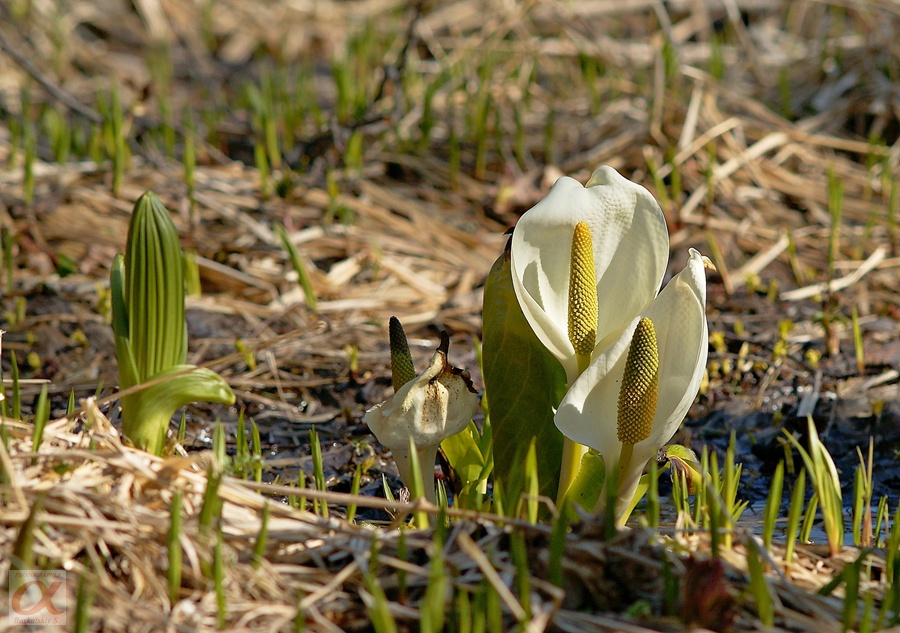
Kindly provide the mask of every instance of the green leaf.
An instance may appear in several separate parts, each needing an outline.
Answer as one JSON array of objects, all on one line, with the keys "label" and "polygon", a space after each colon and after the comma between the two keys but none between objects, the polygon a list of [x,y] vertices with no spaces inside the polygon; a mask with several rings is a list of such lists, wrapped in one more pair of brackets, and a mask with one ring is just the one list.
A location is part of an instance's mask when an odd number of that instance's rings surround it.
[{"label": "green leaf", "polygon": [[112,323],[114,334],[119,377],[119,385],[121,389],[128,389],[140,382],[134,357],[129,338],[129,326],[128,315],[125,300],[125,289],[124,282],[125,274],[124,261],[121,255],[117,254],[113,261],[110,274],[110,284],[112,304]]},{"label": "green leaf", "polygon": [[235,395],[225,380],[213,371],[188,365],[178,365],[152,378],[164,380],[154,384],[136,393],[123,398],[123,429],[127,437],[139,448],[158,455],[162,453],[166,442],[166,432],[171,419],[177,409],[192,402],[199,401],[227,404],[234,404]]},{"label": "green leaf", "polygon": [[459,479],[462,485],[460,492],[460,497],[465,497],[469,491],[477,487],[486,480],[491,471],[487,468],[490,455],[484,455],[480,446],[481,435],[474,423],[470,421],[466,429],[442,440],[441,448]]},{"label": "green leaf", "polygon": [[507,249],[495,263],[485,283],[483,316],[484,322],[483,358],[485,391],[489,399],[493,442],[495,480],[500,482],[504,492],[514,494],[521,489],[521,481],[516,486],[528,448],[533,441],[538,449],[538,472],[541,494],[556,498],[562,457],[563,436],[553,423],[554,411],[565,394],[566,384],[565,372],[557,360],[545,349],[529,326],[516,299],[510,271],[510,255]]}]

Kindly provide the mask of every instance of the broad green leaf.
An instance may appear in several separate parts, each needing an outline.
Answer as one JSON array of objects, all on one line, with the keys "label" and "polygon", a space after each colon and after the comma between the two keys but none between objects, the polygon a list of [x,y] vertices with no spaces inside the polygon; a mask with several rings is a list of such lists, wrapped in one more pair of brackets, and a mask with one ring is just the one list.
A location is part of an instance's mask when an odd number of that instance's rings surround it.
[{"label": "broad green leaf", "polygon": [[545,349],[529,326],[516,299],[510,272],[510,257],[508,249],[496,261],[486,281],[484,295],[483,375],[486,393],[489,400],[493,444],[495,480],[500,481],[507,498],[522,487],[520,476],[528,448],[533,441],[538,450],[537,459],[541,494],[556,498],[564,437],[553,423],[554,410],[565,394],[565,373],[559,362]]},{"label": "broad green leaf", "polygon": [[231,404],[235,402],[235,395],[223,378],[211,370],[187,365],[178,365],[154,377],[153,380],[169,377],[123,399],[123,429],[126,435],[138,448],[159,455],[165,446],[166,432],[170,421],[176,410],[192,402],[198,401]]}]

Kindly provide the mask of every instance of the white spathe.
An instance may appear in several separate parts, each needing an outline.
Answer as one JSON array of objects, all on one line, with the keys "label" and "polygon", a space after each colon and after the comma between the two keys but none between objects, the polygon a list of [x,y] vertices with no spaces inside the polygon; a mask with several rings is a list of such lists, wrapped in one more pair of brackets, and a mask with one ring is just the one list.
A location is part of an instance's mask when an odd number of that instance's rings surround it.
[{"label": "white spathe", "polygon": [[628,351],[636,325],[641,317],[647,317],[654,323],[659,349],[659,398],[650,436],[635,445],[628,470],[620,475],[616,507],[617,523],[621,520],[631,501],[645,465],[672,437],[680,425],[698,391],[706,366],[708,347],[708,327],[705,313],[706,295],[705,258],[692,248],[688,265],[670,281],[658,296],[645,308],[629,315],[627,327],[605,348],[596,350],[591,364],[570,387],[555,415],[555,423],[561,432],[573,441],[589,446],[603,456],[609,477],[618,466],[622,446],[617,437],[617,403]]},{"label": "white spathe", "polygon": [[564,366],[570,386],[578,375],[575,352],[567,332],[571,245],[575,225],[583,220],[591,232],[596,273],[599,314],[595,350],[606,348],[657,295],[667,266],[669,250],[668,231],[663,213],[652,195],[643,187],[626,179],[612,168],[605,165],[594,172],[586,186],[569,177],[559,178],[546,197],[520,218],[513,233],[511,247],[511,270],[515,293],[526,319],[541,342]]},{"label": "white spathe", "polygon": [[367,411],[364,420],[381,444],[391,450],[404,484],[411,489],[412,475],[409,442],[411,437],[415,445],[426,499],[433,502],[435,497],[433,477],[436,454],[441,441],[465,429],[478,407],[478,398],[467,372],[452,368],[447,361],[446,350],[439,348],[423,373],[405,384],[391,397]]}]

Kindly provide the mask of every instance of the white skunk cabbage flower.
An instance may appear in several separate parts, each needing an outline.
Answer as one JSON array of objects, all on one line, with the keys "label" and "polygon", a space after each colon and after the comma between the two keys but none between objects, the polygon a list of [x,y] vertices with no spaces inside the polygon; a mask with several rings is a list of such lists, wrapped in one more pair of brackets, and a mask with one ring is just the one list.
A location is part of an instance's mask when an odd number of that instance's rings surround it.
[{"label": "white skunk cabbage flower", "polygon": [[[512,235],[511,250],[511,270],[515,293],[526,319],[541,342],[559,361],[565,369],[569,385],[573,384],[591,356],[598,350],[607,348],[657,295],[668,263],[669,241],[665,217],[652,195],[643,187],[626,179],[612,168],[605,165],[594,172],[586,186],[569,177],[559,178],[546,197],[520,218]],[[570,285],[595,285],[588,293],[570,292]],[[571,321],[590,321],[585,331],[573,332]],[[591,271],[579,270],[577,262],[592,261]],[[588,257],[577,257],[577,249],[587,243]]]},{"label": "white skunk cabbage flower", "polygon": [[[426,500],[435,502],[434,467],[438,448],[442,440],[465,429],[478,407],[478,397],[468,371],[452,367],[448,362],[449,336],[443,331],[440,344],[424,372],[401,384],[394,395],[366,412],[365,421],[380,443],[391,450],[402,480],[407,487],[413,489],[413,477],[421,477]],[[398,320],[391,318],[392,367],[396,386],[398,373],[413,372],[405,337]],[[410,438],[415,446],[420,472],[411,472]],[[398,330],[403,339],[396,337]]]},{"label": "white skunk cabbage flower", "polygon": [[[620,309],[621,317],[628,319],[626,327],[613,339],[595,349],[591,364],[570,386],[555,415],[555,424],[564,435],[599,452],[606,462],[607,484],[614,482],[617,487],[615,509],[617,526],[622,524],[645,465],[674,436],[698,391],[706,366],[708,347],[708,327],[705,313],[706,299],[705,268],[711,267],[710,261],[691,248],[689,262],[646,307],[626,314]],[[602,494],[597,506],[602,507],[608,494]]]}]

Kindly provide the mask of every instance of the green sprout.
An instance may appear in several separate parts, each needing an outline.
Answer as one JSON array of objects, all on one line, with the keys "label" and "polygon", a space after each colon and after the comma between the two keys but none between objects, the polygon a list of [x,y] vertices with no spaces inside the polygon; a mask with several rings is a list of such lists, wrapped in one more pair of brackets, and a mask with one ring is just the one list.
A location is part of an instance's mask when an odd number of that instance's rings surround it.
[{"label": "green sprout", "polygon": [[[326,479],[325,477],[321,446],[315,427],[311,427],[309,432],[310,440],[310,447],[313,464],[315,489],[323,492],[327,491]],[[317,513],[324,518],[328,518],[329,514],[327,503],[324,499],[320,500],[314,500],[314,504],[317,508]]]},{"label": "green sprout", "polygon": [[758,542],[750,537],[745,543],[747,550],[747,561],[750,578],[749,588],[756,604],[758,614],[763,624],[767,627],[773,627],[776,607],[772,589],[765,577],[765,568],[764,555]]},{"label": "green sprout", "polygon": [[280,239],[290,259],[292,265],[298,276],[298,282],[303,290],[307,306],[312,312],[316,312],[317,308],[317,300],[307,265],[288,235],[287,231],[283,225],[279,224],[275,226],[275,231]]},{"label": "green sprout", "polygon": [[75,624],[73,629],[75,633],[83,633],[90,630],[90,620],[91,610],[96,593],[96,581],[86,574],[79,575],[76,597],[75,618]]},{"label": "green sprout", "polygon": [[260,528],[256,538],[253,550],[253,560],[252,565],[253,569],[259,569],[262,562],[265,558],[268,534],[268,529],[271,507],[268,503],[263,506],[260,521]]},{"label": "green sprout", "polygon": [[831,555],[835,555],[840,551],[843,544],[844,526],[843,527],[841,487],[836,467],[831,456],[820,440],[811,416],[808,416],[809,451],[807,452],[791,434],[787,436],[790,441],[799,452],[803,460],[805,466],[811,477],[812,483],[822,509],[823,521]]},{"label": "green sprout", "polygon": [[[854,480],[854,494],[852,506],[852,527],[853,541],[855,546],[869,547],[873,545],[872,509],[873,480],[874,439],[870,435],[867,460],[857,445],[857,453],[859,461],[859,465],[856,470]],[[874,533],[877,538],[877,529]]]},{"label": "green sprout", "polygon": [[[139,448],[158,455],[164,451],[169,422],[177,409],[191,402],[198,401],[232,404],[235,399],[233,391],[220,376],[211,370],[186,364],[187,334],[185,315],[183,260],[177,231],[165,206],[152,192],[147,192],[136,202],[129,227],[125,257],[118,254],[113,262],[110,279],[113,309],[113,320],[120,387],[125,393],[122,398],[122,416],[125,435]],[[131,388],[145,384],[140,390]]]},{"label": "green sprout", "polygon": [[780,461],[771,480],[770,491],[767,499],[764,513],[763,530],[763,543],[767,550],[771,548],[772,542],[781,504],[784,479],[784,461]]},{"label": "green sprout", "polygon": [[182,512],[183,490],[177,490],[173,493],[170,510],[170,528],[167,535],[168,563],[167,575],[169,599],[173,606],[178,601],[182,579],[182,548],[180,543],[183,520]]}]

